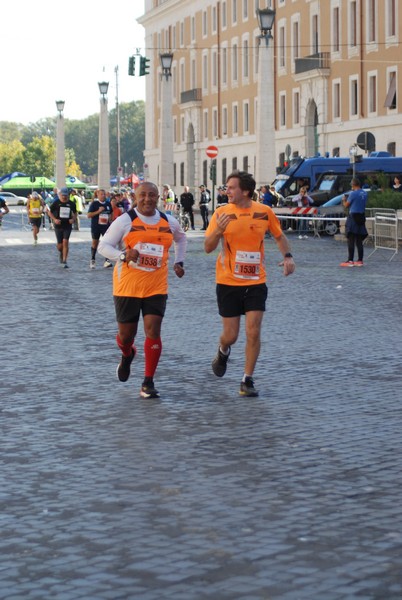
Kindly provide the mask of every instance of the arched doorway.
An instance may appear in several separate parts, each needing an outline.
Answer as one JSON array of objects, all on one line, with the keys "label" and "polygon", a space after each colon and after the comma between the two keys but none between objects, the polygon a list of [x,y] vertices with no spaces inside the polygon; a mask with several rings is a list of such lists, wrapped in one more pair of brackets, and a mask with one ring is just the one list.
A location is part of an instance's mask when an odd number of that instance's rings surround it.
[{"label": "arched doorway", "polygon": [[307,105],[306,112],[305,132],[306,138],[306,156],[311,157],[315,156],[319,151],[318,121],[318,113],[316,104],[314,100],[310,100]]},{"label": "arched doorway", "polygon": [[195,185],[195,141],[194,128],[191,122],[187,130],[187,150],[186,155],[187,169],[185,169],[186,177],[185,185],[189,185],[190,189],[194,189]]}]

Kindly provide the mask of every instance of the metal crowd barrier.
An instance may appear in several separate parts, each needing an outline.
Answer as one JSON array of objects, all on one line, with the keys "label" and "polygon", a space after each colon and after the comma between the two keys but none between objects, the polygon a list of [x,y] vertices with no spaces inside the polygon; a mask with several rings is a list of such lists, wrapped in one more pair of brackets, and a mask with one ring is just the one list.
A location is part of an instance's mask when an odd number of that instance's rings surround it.
[{"label": "metal crowd barrier", "polygon": [[392,260],[397,253],[399,248],[398,237],[398,219],[396,211],[392,209],[368,209],[372,211],[374,222],[374,230],[373,234],[374,244],[374,248],[368,257],[369,257],[375,252],[380,249],[393,251],[392,257],[388,260]]}]

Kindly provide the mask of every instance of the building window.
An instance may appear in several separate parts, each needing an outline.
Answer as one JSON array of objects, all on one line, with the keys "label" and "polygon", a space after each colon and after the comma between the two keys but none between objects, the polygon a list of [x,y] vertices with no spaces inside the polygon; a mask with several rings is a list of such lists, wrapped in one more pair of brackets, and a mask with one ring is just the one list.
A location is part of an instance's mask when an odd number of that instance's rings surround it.
[{"label": "building window", "polygon": [[298,91],[294,91],[293,98],[293,125],[299,125],[300,123],[300,92]]},{"label": "building window", "polygon": [[280,120],[280,126],[282,127],[286,127],[286,97],[285,93],[281,93],[280,96],[279,100]]},{"label": "building window", "polygon": [[175,116],[173,119],[173,139],[175,145],[177,142],[177,119]]},{"label": "building window", "polygon": [[376,42],[376,31],[377,15],[376,4],[377,0],[367,0],[367,38],[369,43],[373,43]]},{"label": "building window", "polygon": [[225,158],[223,159],[222,160],[222,183],[225,183],[227,178],[227,159]]},{"label": "building window", "polygon": [[249,131],[249,103],[247,100],[243,105],[243,133],[248,133]]},{"label": "building window", "polygon": [[203,37],[206,37],[208,33],[207,24],[207,12],[205,9],[202,14],[202,33]]},{"label": "building window", "polygon": [[203,70],[202,76],[203,87],[205,91],[208,87],[208,56],[205,54],[203,57]]},{"label": "building window", "polygon": [[233,44],[232,51],[232,78],[233,82],[237,82],[238,80],[238,48],[237,44]]},{"label": "building window", "polygon": [[285,28],[284,26],[280,26],[279,31],[279,67],[284,69],[285,65]]},{"label": "building window", "polygon": [[358,102],[358,83],[357,78],[354,78],[350,80],[350,115],[353,116],[358,116],[359,109]]},{"label": "building window", "polygon": [[312,53],[316,55],[319,51],[319,30],[318,15],[316,14],[312,16],[312,29],[311,27],[312,35]]},{"label": "building window", "polygon": [[339,119],[341,116],[340,112],[341,110],[341,100],[340,89],[341,91],[340,82],[338,81],[333,83],[333,119]]},{"label": "building window", "polygon": [[180,65],[180,90],[178,91],[182,92],[185,91],[185,67],[184,62],[181,62]]},{"label": "building window", "polygon": [[232,126],[233,134],[237,134],[238,132],[238,105],[236,104],[233,105],[233,110],[232,119],[233,121]]},{"label": "building window", "polygon": [[387,109],[397,109],[397,100],[396,71],[388,71],[388,87],[386,99],[384,105]]},{"label": "building window", "polygon": [[292,25],[292,60],[295,61],[300,55],[300,30],[299,21],[294,21]]},{"label": "building window", "polygon": [[351,0],[350,4],[349,33],[349,45],[353,48],[357,46],[357,4],[356,0]]},{"label": "building window", "polygon": [[212,32],[215,33],[217,32],[217,6],[213,6],[212,9]]},{"label": "building window", "polygon": [[335,157],[339,157],[340,155],[340,147],[334,147],[332,151],[332,156]]},{"label": "building window", "polygon": [[208,112],[206,109],[203,114],[203,135],[204,139],[207,139],[208,137]]},{"label": "building window", "polygon": [[228,111],[226,106],[225,105],[222,109],[222,134],[226,136],[228,133]]},{"label": "building window", "polygon": [[216,138],[218,137],[218,112],[216,108],[213,108],[212,114],[213,126],[213,137]]},{"label": "building window", "polygon": [[249,47],[248,40],[244,40],[243,43],[243,78],[247,79],[249,76]]},{"label": "building window", "polygon": [[212,62],[212,85],[213,87],[217,87],[217,83],[218,75],[217,76],[218,66],[217,62],[218,58],[217,51],[213,49],[211,58]]},{"label": "building window", "polygon": [[247,20],[248,18],[248,0],[243,0],[243,20]]},{"label": "building window", "polygon": [[183,186],[185,185],[185,166],[183,161],[181,164],[180,162],[180,185]]},{"label": "building window", "polygon": [[333,33],[332,48],[333,52],[339,52],[340,48],[340,15],[339,6],[337,6],[333,8],[332,17],[333,15]]},{"label": "building window", "polygon": [[209,161],[205,160],[203,162],[203,180],[204,184],[206,184],[208,179],[208,162]]},{"label": "building window", "polygon": [[396,34],[396,0],[387,0],[386,11],[386,33],[387,37],[394,37]]},{"label": "building window", "polygon": [[226,1],[223,1],[222,4],[222,28],[224,28],[224,30],[227,26],[227,5]]},{"label": "building window", "polygon": [[184,143],[185,139],[185,123],[184,116],[182,116],[181,119],[181,142]]},{"label": "building window", "polygon": [[184,45],[184,22],[181,22],[180,25],[180,46],[183,47]]},{"label": "building window", "polygon": [[177,183],[177,167],[175,162],[173,165],[173,187],[175,187]]},{"label": "building window", "polygon": [[377,110],[377,78],[376,74],[369,74],[368,81],[368,109],[369,113],[375,113]]},{"label": "building window", "polygon": [[247,172],[248,172],[249,168],[248,160],[248,156],[244,156],[243,159],[243,170]]},{"label": "building window", "polygon": [[236,24],[237,22],[237,0],[232,0],[232,24]]},{"label": "building window", "polygon": [[233,157],[232,160],[232,171],[238,170],[237,169],[237,157]]},{"label": "building window", "polygon": [[196,33],[195,26],[195,17],[191,17],[191,40],[194,41],[195,41],[195,31]]},{"label": "building window", "polygon": [[193,57],[191,60],[191,88],[193,89],[197,87],[196,80],[196,61]]},{"label": "building window", "polygon": [[394,142],[389,142],[387,145],[387,151],[388,153],[395,157],[396,155],[396,143]]},{"label": "building window", "polygon": [[222,59],[222,70],[221,74],[222,82],[223,85],[227,85],[228,80],[227,71],[227,65],[228,61],[227,56],[227,47],[223,47],[221,55]]}]

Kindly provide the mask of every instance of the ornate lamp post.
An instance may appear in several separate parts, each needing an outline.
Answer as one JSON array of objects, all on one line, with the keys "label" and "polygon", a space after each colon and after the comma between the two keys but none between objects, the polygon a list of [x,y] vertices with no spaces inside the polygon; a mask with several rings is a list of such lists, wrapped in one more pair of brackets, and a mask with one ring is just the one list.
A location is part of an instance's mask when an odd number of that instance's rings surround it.
[{"label": "ornate lamp post", "polygon": [[101,92],[100,104],[99,127],[98,161],[98,187],[106,189],[106,190],[110,188],[110,161],[109,138],[108,113],[107,94],[109,83],[104,81],[98,83],[100,94]]},{"label": "ornate lamp post", "polygon": [[168,52],[160,54],[160,59],[162,68],[161,81],[161,129],[160,152],[159,187],[162,188],[163,184],[167,183],[173,185],[174,172],[173,169],[173,130],[172,107],[172,77],[171,70],[173,59],[173,53]]},{"label": "ornate lamp post", "polygon": [[273,37],[271,32],[275,17],[275,10],[268,8],[256,10],[261,35],[260,33],[258,80],[258,99],[257,118],[256,141],[256,180],[258,186],[262,185],[273,180],[275,175],[275,100],[274,79],[273,62],[274,58],[273,53],[273,43],[269,44]]},{"label": "ornate lamp post", "polygon": [[56,185],[58,189],[62,188],[66,186],[65,154],[64,124],[64,119],[63,112],[65,104],[65,101],[60,100],[56,101],[56,105],[58,112],[56,132]]}]

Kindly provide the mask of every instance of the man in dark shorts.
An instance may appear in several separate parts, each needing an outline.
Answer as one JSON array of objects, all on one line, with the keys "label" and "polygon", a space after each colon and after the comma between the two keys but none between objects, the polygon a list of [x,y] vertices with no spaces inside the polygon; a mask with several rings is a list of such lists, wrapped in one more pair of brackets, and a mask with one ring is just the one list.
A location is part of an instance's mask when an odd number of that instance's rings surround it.
[{"label": "man in dark shorts", "polygon": [[260,335],[267,293],[264,253],[264,239],[267,231],[271,234],[284,258],[283,265],[285,277],[294,272],[295,266],[288,241],[283,233],[278,219],[270,207],[252,200],[256,185],[255,181],[251,175],[243,171],[234,171],[227,179],[228,204],[216,209],[205,234],[205,251],[209,253],[215,250],[221,242],[222,248],[216,263],[217,302],[223,325],[218,351],[212,363],[212,368],[215,375],[221,377],[225,374],[231,348],[238,338],[241,315],[245,315],[245,328],[246,338],[244,375],[240,385],[239,395],[248,397],[259,396],[254,386],[253,375],[260,350]]},{"label": "man in dark shorts", "polygon": [[107,258],[116,262],[113,274],[113,293],[118,331],[116,342],[122,354],[117,370],[117,378],[124,383],[130,377],[130,366],[137,352],[134,342],[140,316],[142,312],[145,337],[144,347],[145,371],[140,396],[144,398],[159,398],[159,393],[154,384],[154,377],[162,350],[161,327],[166,305],[168,288],[168,265],[169,249],[173,242],[175,246],[175,259],[173,270],[180,279],[184,274],[183,262],[185,257],[187,239],[176,218],[162,213],[156,209],[159,197],[158,187],[154,183],[144,182],[138,186],[136,192],[137,206],[115,219],[99,242],[99,252]]},{"label": "man in dark shorts", "polygon": [[66,269],[68,268],[67,260],[69,249],[69,240],[74,222],[76,218],[76,204],[69,199],[69,192],[68,188],[62,188],[58,193],[58,198],[54,201],[50,207],[49,214],[53,222],[57,243],[57,249],[59,253],[60,266]]},{"label": "man in dark shorts", "polygon": [[[95,259],[100,237],[105,234],[111,222],[113,210],[112,204],[106,199],[106,193],[104,189],[98,189],[95,193],[95,197],[88,208],[87,217],[91,219],[91,238],[92,236],[91,252],[90,269],[95,269]],[[106,268],[114,266],[110,260],[106,259],[103,266]]]},{"label": "man in dark shorts", "polygon": [[37,192],[33,192],[29,197],[28,195],[27,203],[26,207],[29,221],[32,227],[32,231],[34,240],[34,245],[37,245],[38,241],[38,235],[42,222],[42,217],[44,210],[45,204],[43,200]]}]

